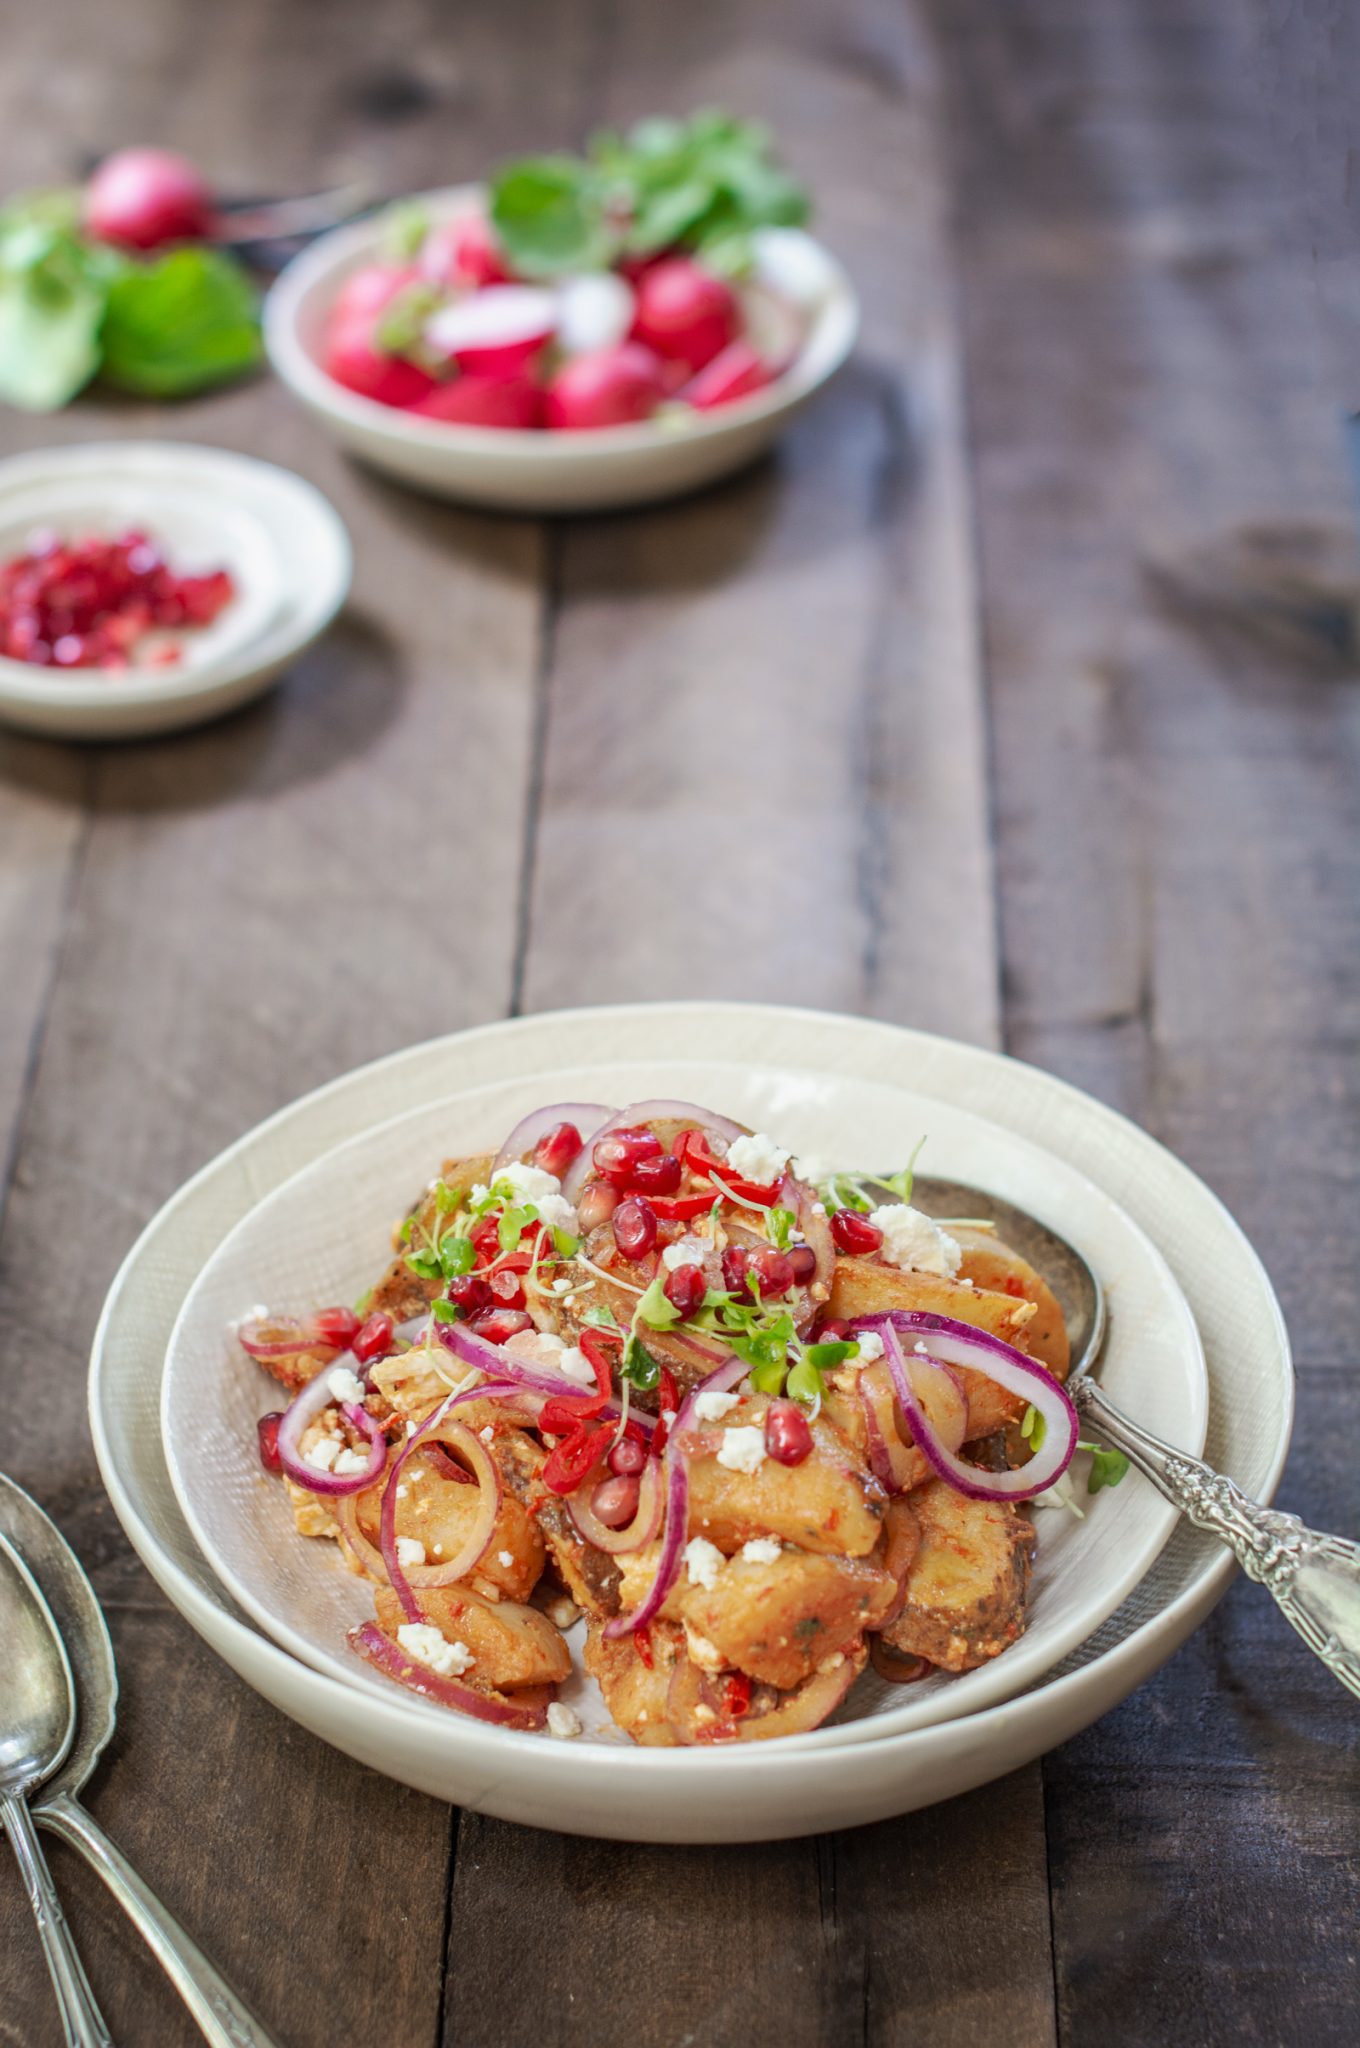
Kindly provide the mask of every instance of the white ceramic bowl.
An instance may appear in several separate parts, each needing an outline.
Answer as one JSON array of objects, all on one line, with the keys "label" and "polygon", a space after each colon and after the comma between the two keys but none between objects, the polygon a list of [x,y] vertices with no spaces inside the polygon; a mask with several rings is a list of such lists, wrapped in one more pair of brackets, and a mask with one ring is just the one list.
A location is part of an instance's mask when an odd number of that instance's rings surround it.
[{"label": "white ceramic bowl", "polygon": [[313,486],[286,470],[225,450],[185,443],[138,442],[86,444],[46,450],[0,462],[0,558],[23,552],[34,530],[50,527],[65,539],[141,528],[162,545],[177,572],[229,568],[237,593],[210,627],[179,634],[184,658],[172,667],[140,667],[118,672],[44,667],[0,657],[0,718],[30,730],[72,740],[135,737],[187,727],[225,713],[257,695],[330,624],[350,588],[351,552],[346,530],[331,505]]},{"label": "white ceramic bowl", "polygon": [[[987,1189],[1024,1206],[1081,1248],[1114,1304],[1100,1377],[1114,1398],[1135,1418],[1193,1454],[1202,1447],[1207,1411],[1205,1361],[1193,1318],[1161,1255],[1113,1202],[1066,1163],[1009,1131],[947,1103],[880,1083],[768,1065],[755,1073],[727,1065],[669,1061],[554,1070],[447,1098],[365,1132],[306,1168],[257,1205],[225,1239],[190,1292],[171,1338],[164,1383],[163,1434],[171,1480],[198,1544],[231,1595],[292,1653],[358,1687],[391,1689],[346,1649],[346,1629],[372,1617],[372,1590],[343,1568],[333,1545],[298,1539],[284,1490],[259,1469],[256,1420],[279,1405],[279,1389],[241,1349],[230,1328],[255,1301],[301,1316],[328,1302],[358,1299],[389,1262],[391,1223],[445,1158],[497,1149],[508,1130],[545,1101],[677,1098],[702,1102],[836,1165],[890,1170],[923,1140],[922,1168]],[[1025,1634],[1003,1655],[963,1677],[938,1674],[904,1689],[863,1673],[832,1725],[808,1737],[816,1746],[903,1730],[970,1713],[1031,1683],[1099,1626],[1147,1571],[1177,1523],[1176,1512],[1146,1481],[1131,1474],[1122,1486],[1086,1499],[1084,1520],[1058,1509],[1035,1514],[1039,1538]],[[579,1670],[565,1694],[596,1740],[620,1741],[597,1687],[579,1671],[584,1625],[573,1640]],[[431,1746],[459,1746],[462,1731],[450,1714],[424,1702]]]},{"label": "white ceramic bowl", "polygon": [[1258,1499],[1270,1499],[1284,1461],[1292,1420],[1293,1387],[1288,1348],[1276,1300],[1260,1263],[1231,1217],[1190,1171],[1124,1118],[1044,1073],[979,1049],[872,1022],[766,1006],[696,1003],[572,1011],[489,1026],[416,1047],[345,1076],[269,1119],[190,1180],[145,1230],[112,1286],[93,1344],[90,1415],[101,1472],[124,1529],[166,1594],[225,1661],[283,1712],[372,1767],[445,1799],[523,1823],[612,1838],[686,1842],[773,1839],[871,1821],[955,1796],[1018,1767],[1087,1726],[1158,1668],[1216,1604],[1235,1568],[1223,1549],[1183,1523],[1122,1607],[1033,1690],[950,1723],[811,1751],[799,1737],[715,1755],[639,1750],[622,1772],[619,1749],[554,1743],[467,1723],[455,1760],[431,1753],[420,1703],[356,1689],[297,1660],[251,1625],[223,1590],[194,1543],[169,1481],[158,1426],[165,1347],[190,1286],[229,1230],[286,1177],[360,1130],[447,1094],[574,1062],[713,1059],[748,1068],[784,1066],[895,1083],[971,1108],[1044,1145],[1105,1189],[1160,1246],[1191,1306],[1204,1341],[1211,1390],[1206,1455]]},{"label": "white ceramic bowl", "polygon": [[[736,470],[764,451],[820,386],[842,365],[854,344],[859,319],[857,298],[843,270],[827,255],[835,281],[793,366],[769,389],[716,411],[671,421],[572,433],[480,428],[430,421],[364,398],[340,386],[319,367],[324,318],[346,276],[381,253],[382,223],[369,218],[325,235],[286,268],[267,296],[264,320],[266,345],[277,373],[346,449],[401,480],[441,496],[525,512],[595,510],[659,500],[697,487]],[[418,196],[433,220],[449,219],[481,203],[481,188],[466,186]]]}]

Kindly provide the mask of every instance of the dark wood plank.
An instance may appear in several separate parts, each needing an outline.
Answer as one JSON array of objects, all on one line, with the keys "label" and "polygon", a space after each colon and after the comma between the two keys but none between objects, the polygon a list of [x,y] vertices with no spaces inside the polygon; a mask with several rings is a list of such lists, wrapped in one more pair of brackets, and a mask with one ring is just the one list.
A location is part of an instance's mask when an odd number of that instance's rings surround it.
[{"label": "dark wood plank", "polygon": [[[1353,1532],[1360,1521],[1348,1413],[1356,1350],[1357,936],[1360,746],[1354,655],[1322,589],[1299,596],[1286,633],[1242,528],[1259,526],[1278,551],[1320,523],[1318,559],[1354,559],[1338,413],[1343,386],[1334,321],[1321,318],[1309,252],[1339,246],[1351,42],[1335,9],[1030,0],[1004,11],[977,4],[935,8],[953,92],[963,283],[992,708],[1008,1045],[1125,1106],[1203,1172],[1262,1244],[1302,1355],[1299,1434],[1283,1498],[1312,1521]],[[1242,1585],[1156,1681],[1045,1765],[1063,2039],[1348,2043],[1358,2023],[1352,1859],[1357,1811],[1353,1703],[1303,1651],[1261,1593]]]}]

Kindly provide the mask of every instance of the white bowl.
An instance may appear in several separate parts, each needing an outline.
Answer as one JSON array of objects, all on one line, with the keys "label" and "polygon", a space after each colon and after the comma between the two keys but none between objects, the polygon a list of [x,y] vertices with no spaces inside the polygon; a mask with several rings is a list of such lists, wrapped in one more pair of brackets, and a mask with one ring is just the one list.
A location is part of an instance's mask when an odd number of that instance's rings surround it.
[{"label": "white bowl", "polygon": [[[473,427],[432,421],[364,398],[340,386],[319,367],[325,317],[347,275],[382,254],[382,221],[369,218],[325,235],[287,267],[266,297],[264,338],[276,372],[345,448],[391,475],[435,494],[495,507],[529,511],[590,511],[658,500],[695,488],[739,468],[764,451],[793,416],[847,359],[858,331],[858,301],[845,272],[827,255],[834,282],[793,365],[772,387],[717,411],[661,422],[569,433]],[[418,196],[433,220],[450,219],[481,204],[481,187],[465,186]]]},{"label": "white bowl", "polygon": [[96,443],[46,450],[0,462],[0,557],[21,553],[35,529],[52,528],[65,539],[142,528],[163,547],[177,572],[229,568],[237,593],[210,627],[180,634],[183,658],[172,667],[133,667],[121,672],[51,668],[0,657],[0,718],[26,729],[73,740],[133,737],[183,728],[222,714],[257,695],[328,626],[348,594],[352,554],[346,530],[329,502],[309,483],[283,469],[232,452],[188,443]]},{"label": "white bowl", "polygon": [[1278,1305],[1258,1259],[1227,1211],[1186,1167],[1119,1115],[1038,1070],[978,1049],[872,1022],[766,1006],[694,1003],[565,1012],[486,1027],[418,1046],[345,1076],[269,1119],[190,1180],[145,1230],[112,1286],[93,1342],[90,1417],[101,1473],[125,1531],[167,1596],[225,1661],[282,1711],[364,1763],[432,1794],[510,1820],[609,1838],[688,1842],[774,1839],[880,1819],[954,1796],[1013,1770],[1087,1726],[1158,1668],[1212,1608],[1236,1569],[1224,1549],[1183,1523],[1122,1608],[1032,1691],[950,1723],[813,1751],[798,1737],[707,1757],[659,1750],[625,1754],[616,1748],[554,1743],[467,1723],[454,1760],[429,1748],[427,1716],[397,1693],[364,1693],[297,1660],[253,1627],[222,1589],[193,1540],[168,1478],[158,1425],[165,1346],[190,1287],[229,1229],[292,1173],[362,1129],[444,1095],[574,1061],[715,1059],[747,1067],[784,1066],[893,1083],[908,1075],[915,1090],[969,1107],[1049,1147],[1118,1202],[1162,1249],[1203,1335],[1211,1389],[1206,1455],[1258,1500],[1272,1497],[1284,1460],[1294,1411],[1291,1363]]}]

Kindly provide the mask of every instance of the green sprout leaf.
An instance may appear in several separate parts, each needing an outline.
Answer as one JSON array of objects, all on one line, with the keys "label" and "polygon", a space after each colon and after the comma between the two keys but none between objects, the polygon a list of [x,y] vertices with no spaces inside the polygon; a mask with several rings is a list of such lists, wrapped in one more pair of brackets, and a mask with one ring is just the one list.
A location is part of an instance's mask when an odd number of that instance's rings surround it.
[{"label": "green sprout leaf", "polygon": [[449,1280],[470,1272],[476,1261],[476,1251],[469,1239],[448,1231],[440,1241],[438,1256],[439,1269],[444,1279]]},{"label": "green sprout leaf", "polygon": [[792,1235],[797,1219],[794,1211],[781,1207],[775,1207],[769,1211],[769,1227],[772,1241],[779,1250],[786,1250],[792,1240]]},{"label": "green sprout leaf", "polygon": [[453,1323],[460,1320],[460,1310],[452,1303],[440,1297],[431,1302],[431,1313],[436,1321],[444,1324]]},{"label": "green sprout leaf", "polygon": [[554,1227],[552,1233],[554,1247],[558,1257],[565,1260],[573,1257],[579,1249],[580,1239],[565,1230]]},{"label": "green sprout leaf", "polygon": [[128,265],[109,287],[101,335],[103,378],[122,389],[152,397],[181,397],[212,387],[254,369],[262,355],[256,295],[245,270],[222,250],[183,246],[149,262]]},{"label": "green sprout leaf", "polygon": [[1087,1484],[1088,1495],[1097,1493],[1104,1487],[1118,1485],[1130,1468],[1130,1461],[1122,1452],[1091,1445],[1079,1447],[1088,1448],[1092,1451],[1092,1462]]},{"label": "green sprout leaf", "polygon": [[818,1370],[822,1372],[832,1369],[859,1354],[859,1345],[853,1341],[833,1340],[809,1345],[804,1352],[805,1359]]},{"label": "green sprout leaf", "polygon": [[580,1318],[583,1323],[595,1327],[618,1327],[617,1317],[607,1303],[599,1303],[587,1307]]},{"label": "green sprout leaf", "polygon": [[788,1372],[787,1391],[790,1397],[805,1406],[813,1406],[822,1396],[824,1389],[820,1372],[810,1356],[805,1354]]},{"label": "green sprout leaf", "polygon": [[1044,1416],[1031,1404],[1020,1422],[1020,1433],[1023,1439],[1028,1442],[1032,1450],[1036,1452],[1041,1448],[1045,1439],[1047,1426]]},{"label": "green sprout leaf", "polygon": [[638,1317],[653,1329],[664,1330],[671,1328],[681,1320],[680,1313],[665,1295],[662,1277],[659,1272],[639,1301],[636,1312]]},{"label": "green sprout leaf", "polygon": [[517,1207],[507,1207],[502,1214],[497,1227],[497,1238],[500,1251],[504,1254],[514,1251],[525,1229],[538,1219],[538,1211],[532,1203]]},{"label": "green sprout leaf", "polygon": [[779,1396],[783,1391],[787,1369],[785,1360],[771,1360],[755,1365],[749,1375],[753,1386],[756,1390],[771,1396]]},{"label": "green sprout leaf", "polygon": [[646,1349],[635,1329],[630,1331],[625,1341],[620,1369],[622,1374],[640,1391],[650,1391],[658,1385],[660,1374],[660,1362]]}]

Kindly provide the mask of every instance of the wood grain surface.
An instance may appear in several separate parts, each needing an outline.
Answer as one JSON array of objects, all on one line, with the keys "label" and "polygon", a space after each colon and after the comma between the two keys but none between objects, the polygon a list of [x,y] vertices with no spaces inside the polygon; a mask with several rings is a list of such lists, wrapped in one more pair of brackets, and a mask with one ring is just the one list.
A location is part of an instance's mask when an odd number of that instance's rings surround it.
[{"label": "wood grain surface", "polygon": [[[103,1290],[138,1228],[184,1176],[267,1111],[355,1062],[428,1034],[558,1003],[689,994],[788,1000],[906,1021],[1014,1050],[1118,1103],[1183,1153],[1256,1235],[1287,1307],[1300,1361],[1300,1428],[1282,1499],[1320,1525],[1356,1529],[1360,721],[1341,407],[1355,402],[1353,22],[1327,0],[845,0],[699,0],[682,10],[543,0],[192,6],[189,0],[53,0],[7,20],[0,80],[0,187],[64,180],[112,144],[150,138],[190,149],[228,191],[304,189],[357,166],[393,190],[471,177],[509,150],[574,143],[597,121],[719,99],[775,122],[866,302],[859,357],[769,464],[686,503],[623,517],[544,523],[436,507],[344,463],[268,379],[173,410],[91,400],[52,420],[3,416],[5,449],[121,435],[203,439],[288,463],[334,498],[357,546],[353,605],[273,699],[197,736],[100,750],[0,737],[1,1463],[52,1510],[90,1568],[113,1627],[124,1694],[119,1736],[90,1805],[288,2048],[806,2043],[1347,2045],[1357,2036],[1355,1711],[1255,1589],[1239,1585],[1173,1663],[1107,1719],[1035,1767],[949,1805],[840,1837],[711,1852],[559,1839],[449,1810],[361,1769],[267,1708],[188,1631],[130,1553],[98,1481],[84,1424],[83,1366]],[[58,1851],[52,1862],[117,2041],[139,2048],[197,2039],[96,1881]],[[48,2048],[59,2032],[17,1879],[0,1866],[0,2044]],[[1305,567],[1263,587],[1261,549]]]}]

